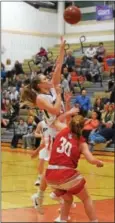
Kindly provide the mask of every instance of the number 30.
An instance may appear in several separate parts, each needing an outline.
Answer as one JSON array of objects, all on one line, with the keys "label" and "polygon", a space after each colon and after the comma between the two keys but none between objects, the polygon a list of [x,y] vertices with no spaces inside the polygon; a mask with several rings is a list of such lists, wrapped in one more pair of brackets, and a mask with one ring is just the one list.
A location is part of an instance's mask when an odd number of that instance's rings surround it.
[{"label": "number 30", "polygon": [[72,144],[69,142],[68,142],[66,138],[62,137],[61,136],[60,142],[61,140],[61,143],[60,147],[57,147],[57,152],[60,153],[65,153],[69,158],[71,154]]}]

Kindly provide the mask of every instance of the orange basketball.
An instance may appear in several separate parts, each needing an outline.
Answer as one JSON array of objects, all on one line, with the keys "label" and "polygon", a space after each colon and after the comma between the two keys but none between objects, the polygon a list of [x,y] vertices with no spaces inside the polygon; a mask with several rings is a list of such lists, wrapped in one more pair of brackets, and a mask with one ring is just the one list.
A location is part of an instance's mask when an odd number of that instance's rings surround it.
[{"label": "orange basketball", "polygon": [[70,6],[66,8],[64,12],[64,16],[63,14],[64,18],[64,19],[67,23],[72,24],[77,24],[81,19],[81,12],[79,8],[75,6]]}]

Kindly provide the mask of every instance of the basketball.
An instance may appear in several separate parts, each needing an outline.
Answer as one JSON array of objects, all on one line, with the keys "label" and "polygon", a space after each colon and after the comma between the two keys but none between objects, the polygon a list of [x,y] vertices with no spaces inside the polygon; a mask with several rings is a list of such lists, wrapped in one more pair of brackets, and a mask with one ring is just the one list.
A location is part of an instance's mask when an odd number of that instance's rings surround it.
[{"label": "basketball", "polygon": [[67,23],[72,24],[77,24],[81,19],[81,12],[79,8],[75,6],[70,6],[66,8],[64,12],[64,16],[63,14],[64,18],[64,19]]}]

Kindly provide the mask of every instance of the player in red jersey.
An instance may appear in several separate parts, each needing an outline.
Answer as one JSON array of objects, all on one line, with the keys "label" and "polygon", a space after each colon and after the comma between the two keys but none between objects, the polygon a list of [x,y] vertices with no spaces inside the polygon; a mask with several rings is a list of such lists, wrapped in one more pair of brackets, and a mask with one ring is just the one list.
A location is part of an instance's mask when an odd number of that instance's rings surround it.
[{"label": "player in red jersey", "polygon": [[48,167],[46,173],[46,178],[47,182],[55,191],[56,196],[62,197],[64,200],[64,202],[61,207],[61,217],[60,221],[65,222],[68,220],[69,213],[73,199],[73,195],[77,196],[83,203],[84,205],[85,211],[91,222],[98,222],[93,205],[92,201],[86,189],[85,184],[86,182],[84,178],[76,168],[77,168],[79,159],[80,159],[80,155],[83,154],[88,162],[93,165],[96,165],[97,167],[101,167],[103,166],[103,162],[95,158],[91,153],[85,140],[82,136],[82,131],[84,123],[84,119],[82,116],[78,115],[74,117],[73,117],[70,123],[70,124],[69,128],[65,128],[59,133],[55,139],[52,150],[51,156]]}]

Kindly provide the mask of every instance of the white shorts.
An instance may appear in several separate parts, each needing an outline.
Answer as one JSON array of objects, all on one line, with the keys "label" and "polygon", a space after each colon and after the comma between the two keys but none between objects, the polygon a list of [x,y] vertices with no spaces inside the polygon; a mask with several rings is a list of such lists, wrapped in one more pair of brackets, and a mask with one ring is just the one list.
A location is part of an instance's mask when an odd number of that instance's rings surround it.
[{"label": "white shorts", "polygon": [[39,153],[39,159],[42,159],[46,161],[49,161],[50,157],[50,153],[47,148],[43,148]]}]

